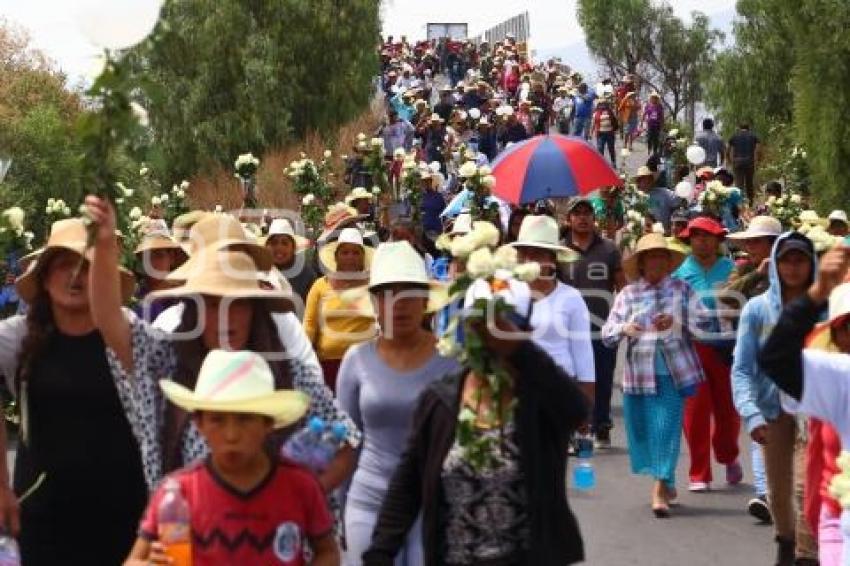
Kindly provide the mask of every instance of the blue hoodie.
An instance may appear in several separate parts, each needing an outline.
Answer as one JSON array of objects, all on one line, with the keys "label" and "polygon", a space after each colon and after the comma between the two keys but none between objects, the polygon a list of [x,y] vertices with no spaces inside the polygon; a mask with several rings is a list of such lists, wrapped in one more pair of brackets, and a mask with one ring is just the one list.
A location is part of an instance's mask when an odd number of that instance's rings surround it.
[{"label": "blue hoodie", "polygon": [[[731,373],[733,398],[736,409],[743,419],[749,432],[771,420],[775,419],[781,414],[780,392],[775,383],[766,376],[759,366],[757,359],[759,351],[777,323],[783,307],[780,281],[776,265],[776,253],[780,244],[790,238],[800,239],[810,247],[814,258],[814,251],[811,241],[801,234],[794,232],[786,232],[777,239],[771,252],[769,270],[769,289],[762,294],[751,299],[743,308],[738,329]],[[817,269],[817,261],[813,258],[811,282]]]}]

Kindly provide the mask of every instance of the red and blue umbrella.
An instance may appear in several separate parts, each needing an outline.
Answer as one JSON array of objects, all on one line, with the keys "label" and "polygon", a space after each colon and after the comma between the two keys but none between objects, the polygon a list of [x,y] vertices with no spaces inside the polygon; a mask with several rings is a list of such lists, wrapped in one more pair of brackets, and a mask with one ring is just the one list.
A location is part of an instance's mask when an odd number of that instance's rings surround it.
[{"label": "red and blue umbrella", "polygon": [[619,186],[624,183],[609,162],[592,146],[580,137],[553,134],[537,136],[513,145],[498,155],[492,166],[496,182],[493,194],[506,201],[515,204],[532,203],[542,199],[583,195],[605,186]]}]

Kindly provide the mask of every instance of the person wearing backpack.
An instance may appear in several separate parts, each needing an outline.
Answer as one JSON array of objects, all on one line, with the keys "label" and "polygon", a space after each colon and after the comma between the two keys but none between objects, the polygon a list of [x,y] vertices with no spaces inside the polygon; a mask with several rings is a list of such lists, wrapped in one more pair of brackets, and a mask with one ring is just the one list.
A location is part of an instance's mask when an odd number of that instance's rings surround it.
[{"label": "person wearing backpack", "polygon": [[613,110],[610,102],[606,99],[600,99],[593,115],[591,129],[591,136],[596,133],[597,149],[604,156],[606,147],[607,148],[612,166],[616,167],[615,145],[616,133],[619,129],[619,125],[616,114]]}]

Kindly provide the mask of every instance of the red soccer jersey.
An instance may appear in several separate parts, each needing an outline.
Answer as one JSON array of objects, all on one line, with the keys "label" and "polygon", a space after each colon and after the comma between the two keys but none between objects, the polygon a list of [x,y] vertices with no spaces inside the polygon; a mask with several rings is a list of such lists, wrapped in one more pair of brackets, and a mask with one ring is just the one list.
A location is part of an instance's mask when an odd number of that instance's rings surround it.
[{"label": "red soccer jersey", "polygon": [[[333,523],[324,495],[316,479],[308,472],[291,464],[279,463],[261,483],[249,493],[242,493],[224,482],[207,462],[201,460],[173,474],[180,484],[191,511],[193,565],[198,566],[248,565],[253,564],[297,566],[306,564],[304,553],[306,538],[323,536],[331,531]],[[157,510],[165,491],[161,486],[151,499],[140,527],[140,536],[149,540],[157,539]]]}]

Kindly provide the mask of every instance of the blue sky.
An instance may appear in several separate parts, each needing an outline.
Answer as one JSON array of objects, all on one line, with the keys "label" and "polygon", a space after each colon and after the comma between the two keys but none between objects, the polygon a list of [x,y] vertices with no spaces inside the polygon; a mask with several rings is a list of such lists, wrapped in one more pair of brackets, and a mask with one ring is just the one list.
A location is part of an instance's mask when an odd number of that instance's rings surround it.
[{"label": "blue sky", "polygon": [[[583,36],[575,15],[576,0],[532,0],[522,3],[511,0],[495,0],[459,2],[455,0],[385,0],[382,11],[385,33],[406,34],[412,38],[424,37],[425,23],[432,21],[464,21],[470,23],[470,33],[474,35],[495,24],[524,10],[529,10],[532,35],[532,48],[542,53],[558,52],[565,62],[587,71],[586,66],[592,64],[583,46]],[[97,51],[77,29],[76,16],[81,0],[0,0],[0,16],[21,25],[32,35],[34,45],[46,52],[68,75],[72,83],[86,76],[94,66]],[[734,12],[735,0],[671,0],[671,4],[679,15],[686,17],[693,10],[700,10],[717,20],[716,26],[726,30]]]}]

